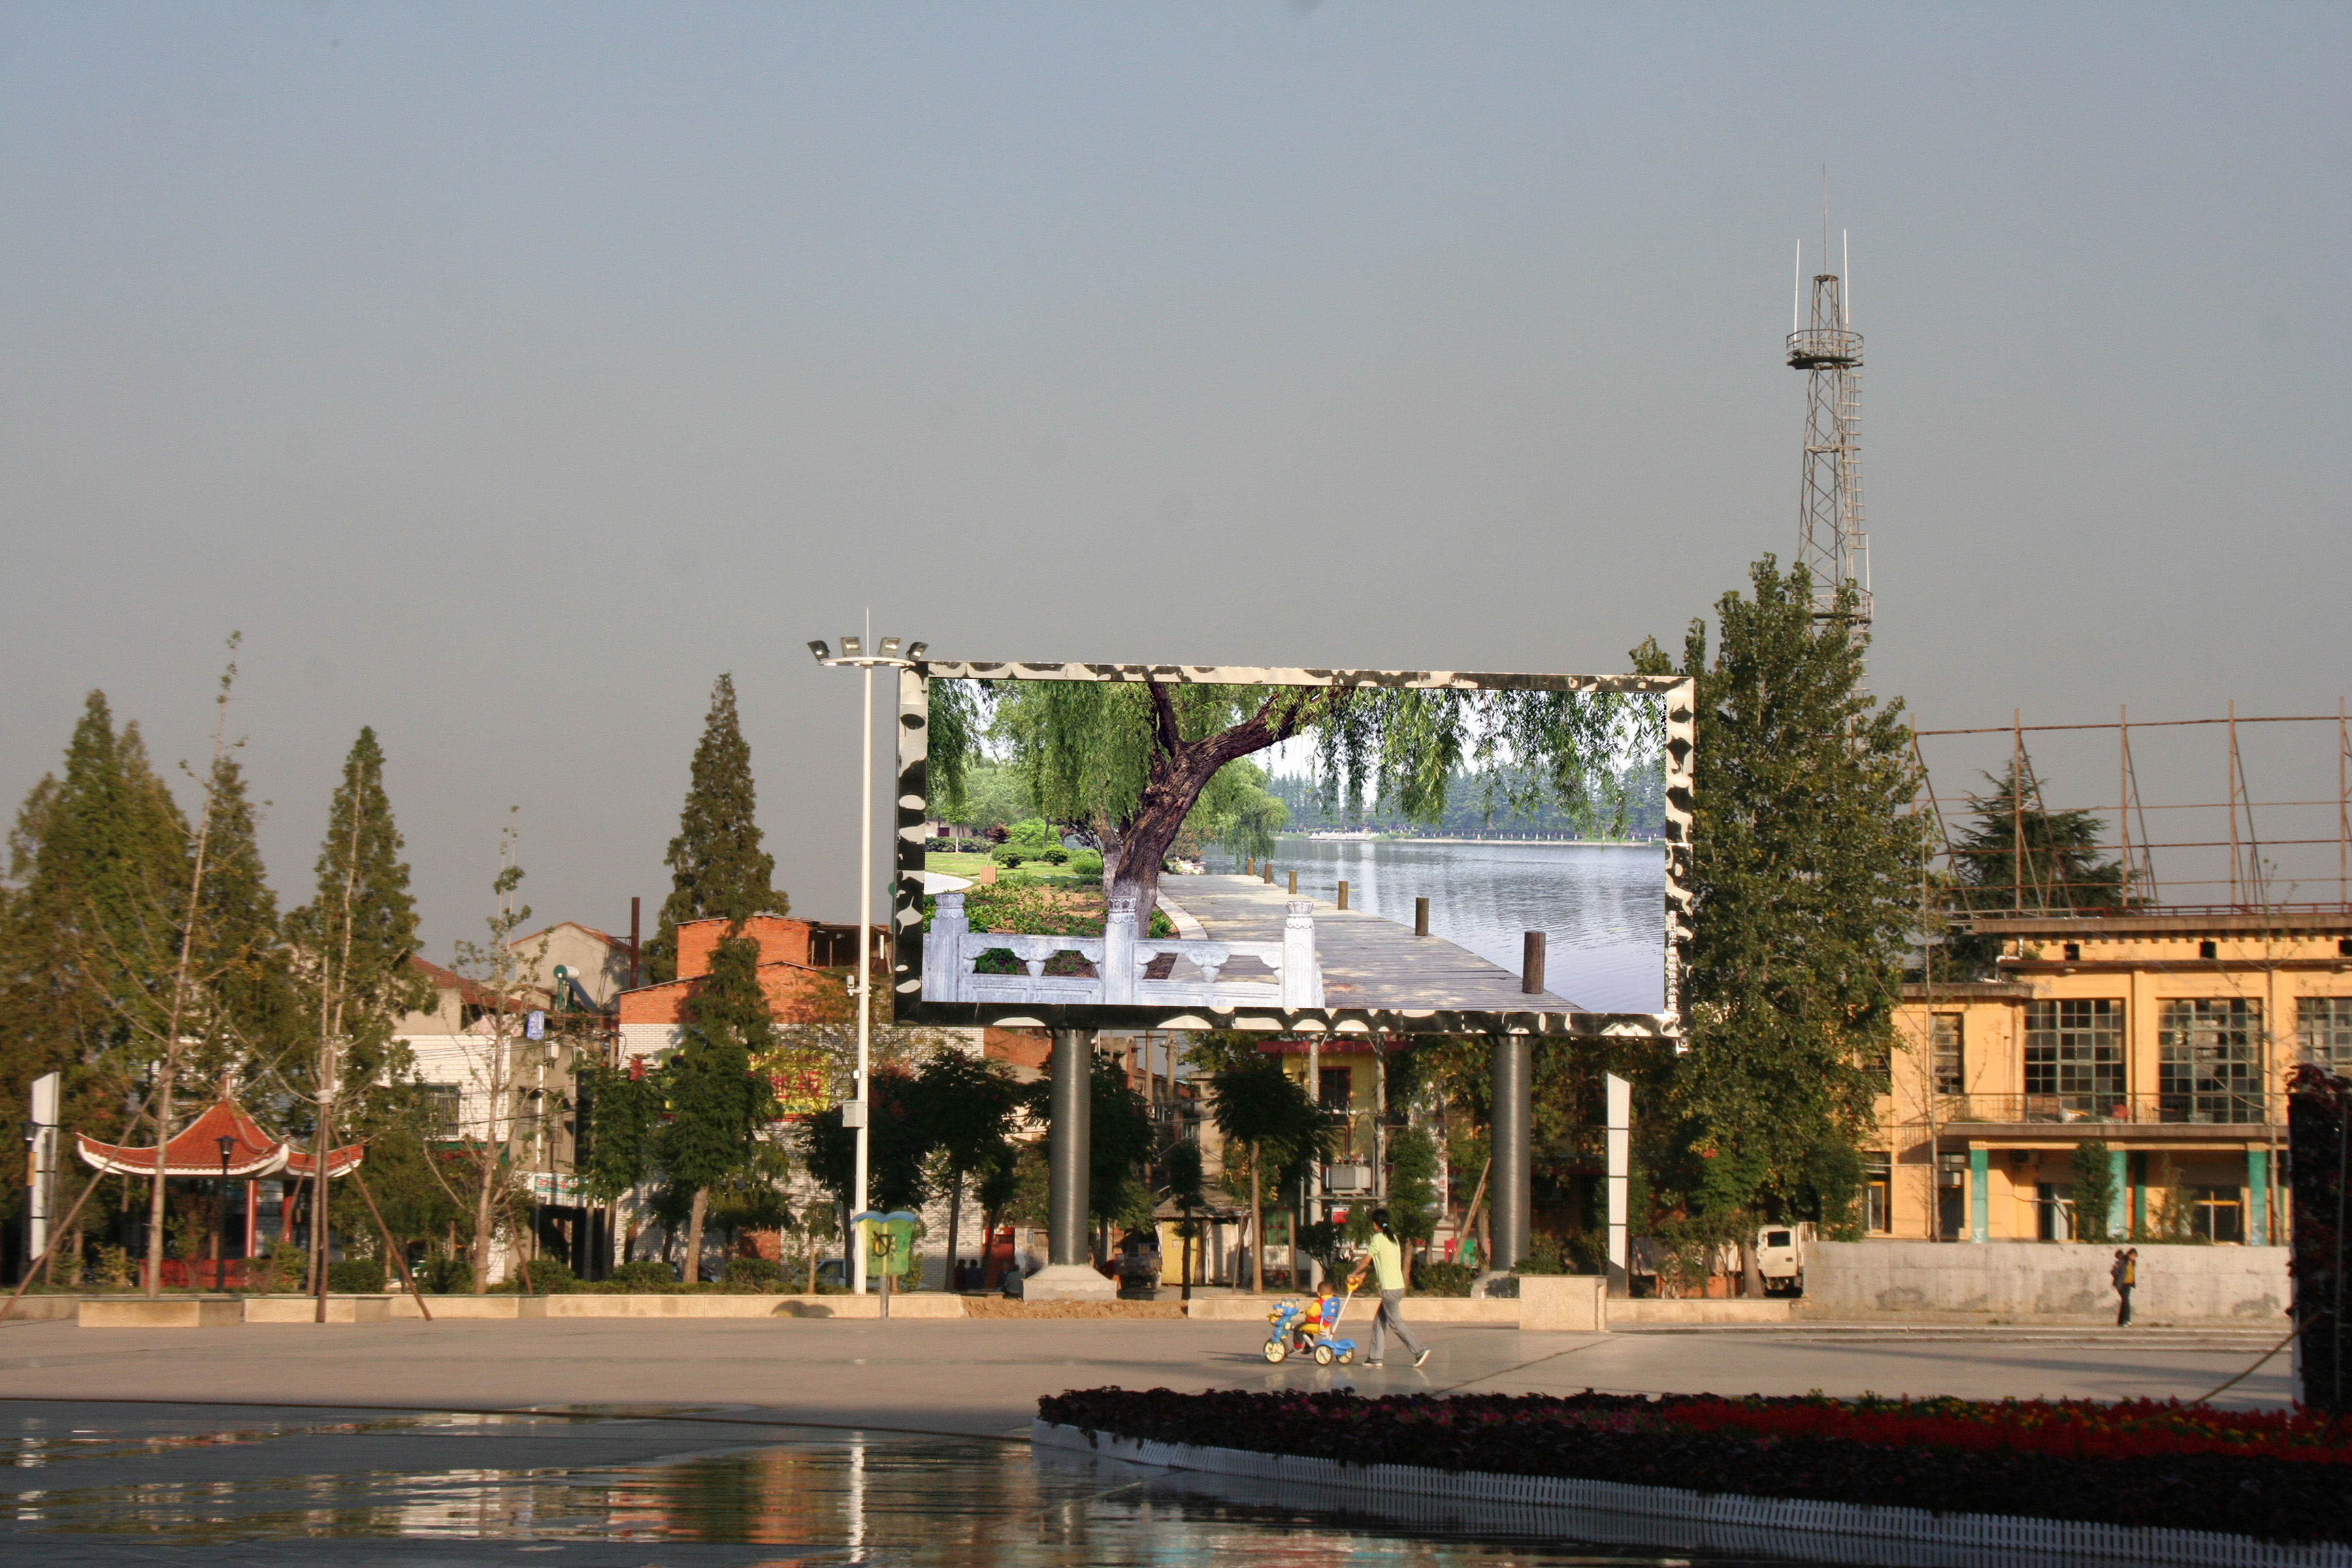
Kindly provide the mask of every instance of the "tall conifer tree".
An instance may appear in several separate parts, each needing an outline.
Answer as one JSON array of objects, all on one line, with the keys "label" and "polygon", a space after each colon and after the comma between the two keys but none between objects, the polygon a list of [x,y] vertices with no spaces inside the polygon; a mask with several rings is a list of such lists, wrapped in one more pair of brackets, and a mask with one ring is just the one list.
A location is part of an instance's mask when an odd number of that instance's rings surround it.
[{"label": "tall conifer tree", "polygon": [[210,827],[205,879],[196,900],[201,958],[203,1055],[195,1065],[208,1078],[234,1069],[250,1080],[264,1062],[275,1066],[304,1032],[275,894],[267,883],[257,842],[257,818],[235,755],[225,752],[215,761],[209,782]]},{"label": "tall conifer tree", "polygon": [[790,900],[772,886],[774,858],[763,851],[749,749],[740,730],[731,675],[722,673],[714,685],[705,729],[694,755],[677,836],[669,843],[667,858],[673,874],[673,889],[661,908],[657,929],[646,951],[648,973],[656,983],[677,978],[677,925],[690,920],[723,916],[738,922],[758,913],[786,914]]},{"label": "tall conifer tree", "polygon": [[758,975],[759,952],[754,941],[732,932],[715,948],[712,969],[689,1000],[680,1047],[663,1068],[663,1083],[672,1117],[661,1138],[663,1161],[674,1191],[690,1193],[683,1279],[692,1284],[697,1276],[709,1188],[751,1161],[754,1139],[772,1113],[772,1091],[766,1079],[753,1071],[753,1060],[776,1045],[774,1020]]},{"label": "tall conifer tree", "polygon": [[[1753,1228],[1767,1205],[1818,1209],[1839,1227],[1853,1195],[1823,1173],[1856,1170],[1853,1142],[1866,1125],[1881,1077],[1871,1069],[1891,1047],[1905,947],[1916,926],[1921,820],[1908,813],[1916,784],[1899,700],[1881,707],[1862,685],[1864,643],[1841,618],[1815,620],[1807,574],[1782,574],[1769,555],[1751,568],[1752,599],[1732,591],[1717,603],[1720,642],[1711,661],[1704,622],[1691,623],[1680,672],[1697,678],[1693,925],[1685,1002],[1690,1046],[1661,1083],[1678,1130],[1664,1184],[1679,1186],[1689,1211],[1752,1258]],[[1669,673],[1668,661],[1653,638],[1633,655],[1643,673]]]},{"label": "tall conifer tree", "polygon": [[[362,728],[347,758],[341,781],[332,797],[316,869],[315,899],[288,917],[288,933],[298,951],[306,1024],[317,1047],[303,1073],[289,1073],[318,1109],[323,1094],[336,1131],[365,1126],[371,1100],[392,1061],[394,1026],[402,1015],[431,1006],[436,993],[431,980],[409,963],[418,949],[417,923],[403,847],[383,781],[383,754],[372,728]],[[313,1225],[313,1268],[319,1267],[324,1227]]]},{"label": "tall conifer tree", "polygon": [[47,775],[28,793],[11,836],[9,882],[0,911],[0,1091],[11,1118],[25,1116],[31,1080],[52,1070],[64,1073],[68,1122],[114,1128],[126,1090],[134,1094],[157,1062],[189,875],[187,825],[149,761],[135,722],[116,730],[104,693],[92,690],[68,742],[61,775]]}]

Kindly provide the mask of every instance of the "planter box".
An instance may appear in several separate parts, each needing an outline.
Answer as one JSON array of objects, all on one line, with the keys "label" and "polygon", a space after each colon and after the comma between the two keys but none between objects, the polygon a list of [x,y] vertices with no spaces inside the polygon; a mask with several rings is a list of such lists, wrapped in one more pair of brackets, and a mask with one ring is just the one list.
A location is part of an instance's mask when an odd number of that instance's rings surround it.
[{"label": "planter box", "polygon": [[1621,1328],[1657,1325],[1766,1325],[1793,1322],[1796,1300],[1712,1299],[1619,1299],[1607,1301],[1609,1327]]},{"label": "planter box", "polygon": [[12,1323],[57,1321],[76,1318],[81,1299],[76,1296],[27,1294],[8,1310],[2,1321]]},{"label": "planter box", "polygon": [[179,1298],[96,1298],[80,1300],[76,1321],[83,1328],[159,1329],[185,1329],[231,1327],[242,1321],[241,1303],[235,1298],[183,1297]]},{"label": "planter box", "polygon": [[[318,1302],[313,1297],[287,1295],[246,1298],[242,1304],[242,1321],[247,1323],[312,1323],[318,1321]],[[325,1300],[325,1323],[382,1323],[390,1318],[390,1298],[379,1295],[331,1295]]]},{"label": "planter box", "polygon": [[1599,1276],[1522,1276],[1519,1281],[1518,1326],[1522,1331],[1589,1332],[1604,1331],[1609,1328],[1608,1310],[1620,1304],[1606,1300],[1606,1279]]}]

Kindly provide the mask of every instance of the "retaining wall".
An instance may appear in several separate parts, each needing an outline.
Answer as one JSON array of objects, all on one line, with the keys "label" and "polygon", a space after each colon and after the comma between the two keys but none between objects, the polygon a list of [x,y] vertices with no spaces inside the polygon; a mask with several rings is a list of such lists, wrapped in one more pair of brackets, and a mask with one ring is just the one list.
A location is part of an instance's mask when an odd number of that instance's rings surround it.
[{"label": "retaining wall", "polygon": [[[1807,1316],[1944,1311],[2066,1319],[2113,1319],[2118,1301],[2108,1279],[2115,1247],[2093,1244],[2023,1242],[1947,1243],[1886,1241],[1816,1244],[1805,1263],[1804,1299]],[[2291,1300],[2286,1247],[2139,1244],[2135,1321],[2280,1322]]]}]

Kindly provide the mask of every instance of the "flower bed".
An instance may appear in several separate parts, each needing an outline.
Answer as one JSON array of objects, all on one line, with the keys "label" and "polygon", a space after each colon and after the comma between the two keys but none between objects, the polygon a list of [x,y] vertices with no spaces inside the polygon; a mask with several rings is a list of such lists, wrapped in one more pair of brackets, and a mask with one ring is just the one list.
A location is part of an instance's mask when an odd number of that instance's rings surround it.
[{"label": "flower bed", "polygon": [[2326,1433],[2324,1419],[2283,1412],[2235,1412],[2170,1403],[1903,1401],[1873,1399],[1494,1395],[1364,1399],[1349,1394],[1176,1393],[1105,1388],[1042,1398],[1039,1414],[1046,1422],[1146,1440],[1463,1471],[1553,1476],[1717,1492],[2239,1533],[2276,1540],[2352,1541],[2352,1436]]}]

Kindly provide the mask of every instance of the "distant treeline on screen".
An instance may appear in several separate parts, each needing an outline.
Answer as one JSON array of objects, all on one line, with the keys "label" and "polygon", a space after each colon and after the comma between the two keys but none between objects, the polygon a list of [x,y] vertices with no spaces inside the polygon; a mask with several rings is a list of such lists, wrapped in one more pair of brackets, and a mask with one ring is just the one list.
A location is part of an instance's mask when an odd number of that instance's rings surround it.
[{"label": "distant treeline on screen", "polygon": [[[1364,829],[1444,836],[1504,835],[1580,836],[1570,814],[1549,801],[1530,813],[1515,813],[1505,803],[1525,781],[1524,770],[1505,768],[1488,772],[1455,772],[1447,791],[1447,805],[1441,822],[1410,821],[1386,803],[1367,803],[1360,812],[1350,815],[1344,801],[1323,801],[1314,777],[1299,774],[1277,775],[1265,786],[1288,807],[1288,829],[1298,831]],[[1659,760],[1627,766],[1620,779],[1626,796],[1624,837],[1649,839],[1662,837],[1664,816],[1664,767]],[[1612,812],[1605,790],[1591,790],[1594,826],[1580,837],[1605,837]]]}]

